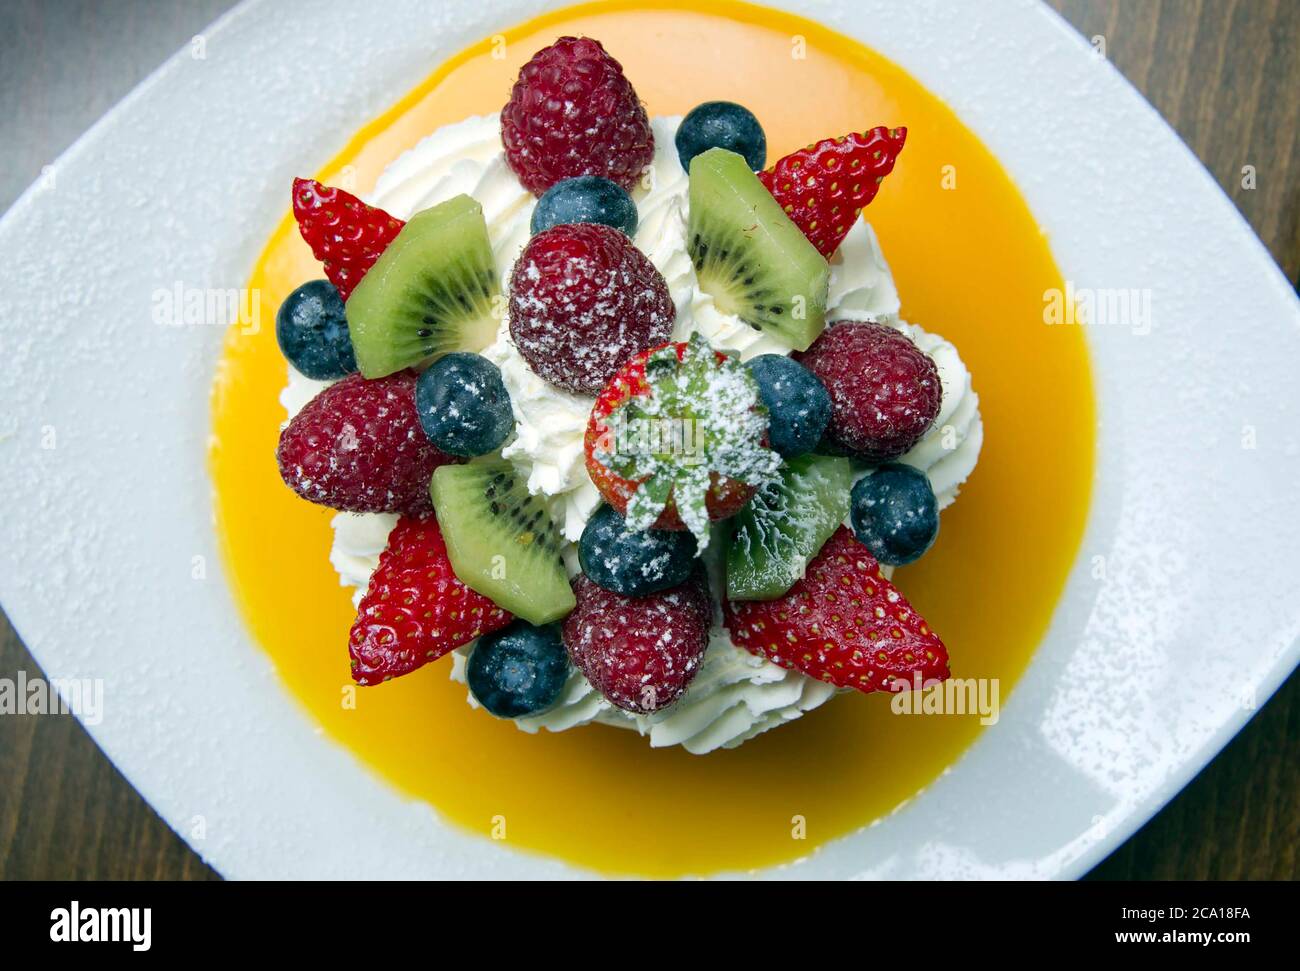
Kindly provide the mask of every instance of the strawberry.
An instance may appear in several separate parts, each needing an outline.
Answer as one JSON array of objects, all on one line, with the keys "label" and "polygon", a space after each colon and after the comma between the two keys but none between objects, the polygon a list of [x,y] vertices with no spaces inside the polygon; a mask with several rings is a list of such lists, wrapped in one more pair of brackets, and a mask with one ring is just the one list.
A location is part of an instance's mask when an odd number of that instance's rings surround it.
[{"label": "strawberry", "polygon": [[577,605],[563,623],[562,636],[572,662],[611,703],[627,711],[646,714],[666,708],[679,699],[697,673],[708,644],[713,608],[702,569],[684,583],[665,591],[641,597],[629,597],[603,589],[581,574],[573,583]]},{"label": "strawberry", "polygon": [[421,427],[415,405],[416,374],[407,370],[371,381],[355,373],[324,389],[297,414],[282,431],[276,456],[283,481],[306,500],[342,511],[420,513],[432,508],[428,487],[435,468],[458,460],[433,446]]},{"label": "strawberry", "polygon": [[293,185],[293,211],[303,238],[323,265],[326,275],[346,301],[353,289],[405,224],[381,209],[369,206],[345,190],[325,186],[313,180],[295,178]]},{"label": "strawberry", "polygon": [[454,575],[435,515],[403,516],[392,531],[362,600],[348,641],[353,680],[362,685],[374,685],[410,672],[487,633],[510,624],[513,616],[464,584]]},{"label": "strawberry", "polygon": [[647,114],[618,61],[611,57],[598,41],[588,38],[563,37],[535,54],[521,70],[501,115],[501,132],[507,162],[526,189],[539,197],[558,181],[584,175],[602,176],[630,190],[653,160],[654,140]]},{"label": "strawberry", "polygon": [[751,373],[735,358],[716,352],[696,334],[688,343],[669,344],[640,353],[622,368],[596,400],[584,439],[587,472],[600,493],[626,520],[629,529],[691,530],[702,550],[709,544],[709,523],[733,515],[753,496],[758,486],[778,472],[781,458],[766,445],[767,413]]},{"label": "strawberry", "polygon": [[826,259],[830,259],[864,207],[874,198],[884,177],[890,173],[905,142],[907,128],[888,129],[882,126],[864,132],[826,139],[787,155],[759,174],[759,178],[790,217]]},{"label": "strawberry", "polygon": [[512,340],[533,371],[553,385],[576,393],[596,395],[622,364],[638,352],[666,341],[670,336],[676,312],[666,282],[654,264],[618,229],[595,223],[559,224],[532,237],[515,263],[510,282],[509,327]]},{"label": "strawberry", "polygon": [[945,646],[893,585],[882,576],[879,564],[845,526],[840,527],[809,565],[805,575],[784,596],[772,601],[725,602],[724,621],[734,644],[778,664],[842,688],[854,688],[865,693],[877,690],[899,691],[911,688],[916,673],[924,684],[949,678],[948,655]]}]

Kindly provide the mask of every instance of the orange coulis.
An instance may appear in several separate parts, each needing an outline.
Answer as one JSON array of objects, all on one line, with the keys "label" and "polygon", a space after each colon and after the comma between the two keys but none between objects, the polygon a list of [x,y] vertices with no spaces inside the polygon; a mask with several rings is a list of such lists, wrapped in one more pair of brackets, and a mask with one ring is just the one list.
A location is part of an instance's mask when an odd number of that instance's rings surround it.
[{"label": "orange coulis", "polygon": [[[802,18],[732,2],[628,3],[616,1],[556,11],[487,39],[455,56],[358,134],[316,177],[367,191],[388,162],[439,126],[502,107],[519,68],[536,50],[567,33],[597,37],[621,62],[651,114],[682,114],[703,100],[735,100],[755,111],[768,133],[769,162],[815,139],[882,124],[910,130],[899,164],[867,211],[895,275],[905,318],[953,340],[970,369],[984,416],[986,438],[977,470],[942,519],[939,542],[918,564],[899,570],[894,580],[947,643],[955,677],[1000,678],[1003,704],[1047,628],[1082,536],[1092,480],[1094,409],[1088,354],[1080,328],[1043,325],[1043,293],[1064,285],[1043,233],[1000,164],[944,104],[891,62],[859,44]],[[889,813],[951,766],[982,730],[978,717],[894,715],[888,696],[846,696],[736,749],[695,757],[678,748],[654,751],[637,733],[601,726],[531,736],[466,704],[466,688],[449,680],[449,658],[377,688],[357,688],[352,708],[346,641],[354,610],[329,561],[331,512],[298,499],[280,482],[275,459],[286,366],[275,341],[272,311],[297,284],[323,275],[293,224],[287,212],[253,269],[249,286],[261,290],[262,326],[231,328],[214,388],[211,462],[217,521],[227,574],[251,633],[272,658],[286,688],[335,741],[409,798],[427,801],[449,823],[488,837],[503,819],[506,845],[608,873],[668,876],[750,869],[794,860]],[[795,816],[803,818],[805,839],[795,839]]]}]

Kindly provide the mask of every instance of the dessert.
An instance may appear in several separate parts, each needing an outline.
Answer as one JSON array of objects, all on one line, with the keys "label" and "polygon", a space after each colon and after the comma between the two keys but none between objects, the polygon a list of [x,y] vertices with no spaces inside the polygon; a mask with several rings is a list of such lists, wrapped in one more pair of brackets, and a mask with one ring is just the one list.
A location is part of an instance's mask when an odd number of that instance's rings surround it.
[{"label": "dessert", "polygon": [[[452,677],[469,683],[471,702],[528,730],[562,731],[595,721],[640,730],[656,746],[680,744],[693,753],[735,746],[827,702],[838,690],[892,691],[948,677],[947,649],[887,577],[888,567],[921,557],[978,456],[983,428],[967,372],[952,344],[898,319],[898,297],[873,232],[857,214],[879,191],[905,144],[906,129],[882,127],[817,142],[760,170],[767,149],[757,117],[739,106],[710,101],[685,119],[647,117],[622,69],[595,40],[562,37],[526,64],[500,117],[478,116],[439,130],[389,168],[368,202],[304,179],[294,181],[298,225],[344,303],[357,371],[330,386],[293,367],[282,399],[291,415],[278,452],[283,479],[302,497],[339,510],[332,561],[357,593],[358,613],[349,644],[354,680],[368,688],[453,653]],[[291,331],[336,352],[337,329],[306,322]],[[852,610],[824,606],[836,591],[848,591]],[[569,664],[560,680],[556,642]]]},{"label": "dessert", "polygon": [[[614,3],[554,12],[506,31],[506,58],[487,37],[444,61],[375,117],[361,118],[342,150],[328,157],[317,139],[301,142],[300,173],[351,191],[402,219],[462,192],[484,204],[501,278],[530,235],[528,213],[536,200],[500,161],[499,111],[523,63],[562,34],[596,36],[621,60],[653,120],[657,182],[637,186],[637,244],[662,270],[677,303],[710,328],[755,344],[752,328],[730,327],[689,277],[689,254],[670,258],[687,185],[668,123],[707,99],[741,101],[761,118],[771,162],[816,137],[880,122],[910,127],[904,156],[831,261],[831,319],[900,316],[938,330],[962,352],[899,323],[936,361],[946,391],[935,434],[912,458],[928,468],[939,501],[967,466],[969,443],[950,449],[966,425],[971,372],[978,376],[979,409],[988,425],[976,473],[943,517],[942,538],[894,581],[952,649],[953,677],[998,678],[1006,700],[1034,655],[1078,551],[1087,515],[1096,422],[1084,328],[1041,327],[1042,293],[1065,286],[1047,240],[1016,185],[974,132],[917,80],[860,42],[770,8],[714,0],[702,5]],[[247,286],[261,293],[262,327],[249,318],[227,333],[214,387],[210,461],[222,571],[258,651],[251,661],[280,682],[328,748],[367,767],[378,783],[407,799],[417,826],[440,823],[487,839],[500,813],[509,818],[509,846],[602,873],[673,876],[733,872],[793,861],[888,814],[932,783],[986,730],[975,717],[899,717],[888,697],[845,696],[749,743],[697,758],[673,739],[716,745],[751,728],[750,707],[779,715],[803,689],[836,691],[743,651],[708,653],[689,694],[720,684],[701,706],[678,701],[672,722],[656,721],[651,737],[601,728],[529,734],[466,703],[467,687],[444,674],[458,653],[375,689],[356,686],[338,643],[358,613],[352,596],[373,569],[399,516],[336,514],[285,489],[273,458],[286,403],[298,407],[324,386],[296,375],[285,395],[286,362],[266,316],[304,282],[324,275],[286,206],[251,268]],[[586,476],[582,437],[589,415],[515,359],[502,355],[492,363],[512,372],[511,395],[528,406],[516,427],[514,459],[531,453],[531,479],[560,488],[582,482],[551,505],[555,523],[575,545],[600,496]],[[548,712],[550,721],[581,720],[604,699],[592,688],[585,703]],[[789,838],[794,813],[808,820],[806,841]],[[809,58],[790,58],[793,35],[807,38]],[[662,838],[629,840],[628,833],[652,831]],[[753,664],[773,680],[755,684]]]}]

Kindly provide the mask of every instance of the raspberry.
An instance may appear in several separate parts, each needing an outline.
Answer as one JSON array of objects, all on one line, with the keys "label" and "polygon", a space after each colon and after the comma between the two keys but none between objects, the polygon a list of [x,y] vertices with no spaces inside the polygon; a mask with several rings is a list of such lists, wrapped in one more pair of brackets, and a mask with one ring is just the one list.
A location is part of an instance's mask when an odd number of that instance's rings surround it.
[{"label": "raspberry", "polygon": [[500,117],[507,162],[528,190],[538,196],[563,179],[585,175],[603,176],[630,191],[653,158],[654,142],[647,115],[620,64],[609,55],[598,41],[587,38],[563,37],[537,53],[522,69]]},{"label": "raspberry", "polygon": [[943,643],[892,584],[882,576],[879,564],[845,526],[840,527],[809,565],[804,577],[777,600],[726,602],[723,617],[733,642],[751,653],[841,688],[853,688],[863,692],[908,690],[916,674],[924,684],[949,678],[948,655]]},{"label": "raspberry", "polygon": [[869,462],[880,463],[902,456],[924,436],[938,415],[942,399],[942,387],[935,362],[901,332],[883,324],[864,322],[839,322],[826,329],[807,351],[793,356],[811,371],[828,389],[832,403],[831,419],[823,443]]},{"label": "raspberry", "polygon": [[510,333],[519,352],[542,378],[567,391],[596,395],[623,363],[645,348],[667,341],[676,313],[664,277],[621,231],[598,223],[560,224],[533,237],[516,262],[510,280]]},{"label": "raspberry", "polygon": [[421,428],[415,406],[416,374],[408,370],[372,381],[354,373],[322,391],[293,418],[281,434],[276,456],[284,483],[304,499],[342,511],[420,513],[430,511],[429,484],[435,468],[457,460],[432,446]]},{"label": "raspberry", "polygon": [[784,157],[767,170],[759,173],[759,178],[822,255],[829,260],[865,206],[874,198],[884,177],[892,171],[906,138],[906,128],[889,129],[878,127],[868,131],[820,141]]},{"label": "raspberry", "polygon": [[404,222],[340,189],[325,186],[313,180],[297,178],[293,184],[293,211],[303,238],[323,265],[326,275],[346,301],[353,289],[403,227]]},{"label": "raspberry", "polygon": [[630,712],[646,714],[666,708],[680,698],[697,672],[708,644],[713,605],[701,570],[685,583],[663,592],[641,597],[629,597],[605,590],[581,574],[573,583],[577,606],[563,624],[563,639],[573,665],[614,705]]},{"label": "raspberry", "polygon": [[431,514],[402,518],[390,534],[387,545],[361,601],[349,640],[353,679],[362,685],[374,685],[410,672],[487,633],[508,625],[514,617],[465,585],[454,575],[436,518]]}]

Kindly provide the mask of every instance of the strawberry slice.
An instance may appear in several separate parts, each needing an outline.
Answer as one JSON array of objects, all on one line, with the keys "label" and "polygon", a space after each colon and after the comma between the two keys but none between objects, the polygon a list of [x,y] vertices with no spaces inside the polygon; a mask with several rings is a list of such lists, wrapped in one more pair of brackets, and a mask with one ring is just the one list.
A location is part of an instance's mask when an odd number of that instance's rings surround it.
[{"label": "strawberry slice", "polygon": [[829,138],[785,156],[758,176],[787,214],[826,259],[830,259],[865,206],[874,198],[884,177],[892,171],[906,138],[907,128],[890,129],[880,126],[863,133],[856,132],[837,138]]},{"label": "strawberry slice", "polygon": [[882,576],[879,564],[846,527],[840,527],[809,565],[805,576],[778,600],[725,602],[724,619],[733,643],[763,658],[842,688],[850,687],[863,692],[909,690],[916,673],[924,684],[949,678],[948,655],[943,643],[892,584]]},{"label": "strawberry slice", "polygon": [[353,289],[404,225],[403,221],[378,208],[369,206],[353,195],[341,189],[325,186],[314,180],[295,178],[293,185],[293,211],[302,236],[324,267],[325,274],[346,301]]},{"label": "strawberry slice", "polygon": [[350,634],[349,645],[353,679],[363,686],[375,685],[410,672],[487,633],[508,625],[514,617],[462,583],[454,574],[435,515],[403,516],[390,534],[388,544],[369,583]]}]

